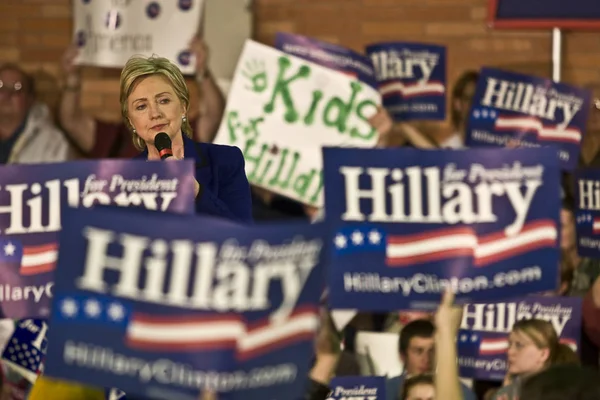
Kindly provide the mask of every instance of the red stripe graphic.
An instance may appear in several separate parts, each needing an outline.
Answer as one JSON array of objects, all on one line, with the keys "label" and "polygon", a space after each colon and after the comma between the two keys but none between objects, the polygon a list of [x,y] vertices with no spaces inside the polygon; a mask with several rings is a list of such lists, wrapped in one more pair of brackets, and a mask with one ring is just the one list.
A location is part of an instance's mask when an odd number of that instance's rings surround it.
[{"label": "red stripe graphic", "polygon": [[579,144],[582,139],[582,135],[580,129],[572,128],[561,129],[556,125],[543,125],[536,117],[525,117],[517,116],[513,117],[505,116],[499,116],[495,122],[495,129],[499,131],[505,130],[512,131],[517,130],[523,132],[529,132],[536,133],[538,140],[543,141],[562,142]]},{"label": "red stripe graphic", "polygon": [[315,334],[318,323],[318,309],[314,307],[299,307],[287,319],[280,321],[273,321],[266,319],[249,325],[240,314],[234,314],[215,317],[157,317],[141,314],[133,314],[127,330],[126,340],[129,347],[151,351],[177,351],[182,352],[209,349],[215,350],[220,349],[235,348],[237,352],[237,359],[244,360],[258,356],[300,341],[312,339]]},{"label": "red stripe graphic", "polygon": [[545,247],[554,247],[557,243],[558,234],[556,223],[551,220],[540,220],[527,223],[518,234],[511,236],[502,231],[478,237],[474,229],[467,226],[439,229],[431,232],[400,236],[389,236],[387,240],[386,255],[386,264],[391,267],[405,267],[417,264],[459,257],[473,257],[476,266],[481,267],[512,257]]},{"label": "red stripe graphic", "polygon": [[430,95],[445,94],[445,87],[442,81],[437,81],[406,83],[406,84],[398,81],[385,83],[379,86],[379,90],[384,98],[395,95],[399,95],[405,98],[416,97]]},{"label": "red stripe graphic", "polygon": [[54,270],[56,265],[58,249],[58,243],[51,243],[49,244],[34,246],[27,246],[23,247],[23,253],[20,270],[20,274],[26,276],[49,272]]}]

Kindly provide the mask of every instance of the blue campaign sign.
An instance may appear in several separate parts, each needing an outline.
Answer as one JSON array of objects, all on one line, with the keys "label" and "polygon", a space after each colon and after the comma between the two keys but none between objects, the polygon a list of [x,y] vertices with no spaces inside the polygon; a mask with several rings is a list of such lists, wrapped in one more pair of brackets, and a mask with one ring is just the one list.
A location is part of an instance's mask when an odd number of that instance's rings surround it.
[{"label": "blue campaign sign", "polygon": [[575,181],[575,203],[576,209],[575,213],[578,254],[583,257],[600,258],[600,169],[585,168],[575,171],[574,177]]},{"label": "blue campaign sign", "polygon": [[494,303],[489,302],[476,304],[469,304],[464,307],[461,325],[458,335],[458,362],[461,377],[495,381],[504,381],[507,371],[507,354],[509,346],[509,335],[516,321],[531,319],[538,319],[550,322],[561,342],[570,347],[575,351],[579,351],[580,338],[582,330],[582,298],[576,297],[525,296]]},{"label": "blue campaign sign", "polygon": [[331,392],[326,400],[386,400],[386,377],[372,376],[349,376],[347,377],[335,377],[332,379],[330,384]]},{"label": "blue campaign sign", "polygon": [[466,132],[466,144],[470,147],[503,147],[512,142],[514,146],[530,147],[551,146],[555,148],[563,169],[572,170],[577,166],[583,135],[585,131],[591,102],[591,94],[589,90],[554,82],[548,79],[535,77],[489,68],[482,68],[473,99]]},{"label": "blue campaign sign", "polygon": [[334,231],[331,246],[331,264],[329,270],[329,299],[331,308],[388,311],[412,308],[429,308],[439,302],[441,293],[448,285],[454,289],[460,302],[489,300],[557,289],[558,275],[559,167],[554,151],[548,148],[528,149],[483,149],[445,150],[324,148],[325,214]]},{"label": "blue campaign sign", "polygon": [[600,29],[600,9],[596,0],[570,0],[565,8],[565,0],[545,0],[542,7],[538,0],[489,0],[488,11],[489,26],[496,28],[521,29],[525,28],[548,29],[558,28],[571,29]]},{"label": "blue campaign sign", "polygon": [[397,121],[416,120],[444,120],[446,116],[446,74],[446,47],[435,45],[416,43],[392,42],[390,43],[377,43],[366,47],[366,51],[373,63],[380,92],[383,97],[383,104],[393,117]]},{"label": "blue campaign sign", "polygon": [[203,388],[217,390],[219,400],[277,398],[282,393],[301,393],[305,384],[319,319],[318,310],[324,279],[324,252],[325,230],[320,224],[299,224],[264,226],[229,226],[199,217],[190,217],[185,221],[171,214],[144,215],[137,213],[128,214],[106,208],[93,210],[71,209],[65,216],[66,222],[60,237],[61,243],[68,243],[68,251],[60,251],[56,272],[61,278],[55,285],[45,372],[48,376],[106,388],[118,388],[130,396],[136,395],[151,399],[196,399]]},{"label": "blue campaign sign", "polygon": [[140,160],[99,160],[33,165],[12,165],[0,167],[0,267],[0,315],[10,318],[47,317],[51,295],[58,249],[57,237],[62,225],[61,209],[68,207],[80,207],[87,208],[98,205],[106,205],[190,214],[195,212],[194,195],[194,166],[191,161],[171,162],[148,162]]},{"label": "blue campaign sign", "polygon": [[48,325],[46,320],[42,319],[24,319],[17,322],[13,333],[2,353],[2,358],[1,362],[22,376],[33,384],[42,371],[44,359],[47,349],[47,339]]},{"label": "blue campaign sign", "polygon": [[309,37],[280,32],[278,32],[275,41],[275,48],[285,53],[293,55],[303,59],[340,72],[353,77],[376,89],[377,89],[377,84],[372,64],[368,57],[341,46],[325,42]]}]

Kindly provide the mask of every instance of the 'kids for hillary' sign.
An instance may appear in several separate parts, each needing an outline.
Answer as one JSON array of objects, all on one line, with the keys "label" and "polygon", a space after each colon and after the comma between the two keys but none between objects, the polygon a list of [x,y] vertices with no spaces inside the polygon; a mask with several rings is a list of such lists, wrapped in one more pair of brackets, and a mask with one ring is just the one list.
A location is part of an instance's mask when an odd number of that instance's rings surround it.
[{"label": "'kids for hillary' sign", "polygon": [[562,342],[577,352],[580,340],[582,317],[582,299],[577,297],[547,297],[527,296],[497,303],[489,303],[469,304],[464,307],[461,330],[458,334],[458,361],[460,368],[460,376],[469,378],[501,381],[506,377],[507,367],[508,336],[515,322],[525,319],[540,319],[550,322]]},{"label": "'kids for hillary' sign", "polygon": [[535,147],[550,145],[557,149],[558,158],[563,169],[572,170],[577,164],[582,140],[586,127],[591,98],[591,91],[560,83],[555,83],[548,79],[534,77],[488,68],[482,68],[476,89],[468,121],[466,143],[468,147],[483,146],[504,146],[510,141],[521,147]]},{"label": "'kids for hillary' sign", "polygon": [[377,131],[368,124],[368,118],[375,114],[381,98],[374,88],[349,76],[258,43],[247,40],[238,63],[224,117],[214,142],[241,147],[243,151],[248,179],[252,184],[309,205],[321,206],[323,199],[322,163],[320,150],[323,145],[349,147],[372,147],[377,141]]},{"label": "'kids for hillary' sign", "polygon": [[189,161],[173,163],[149,162],[134,160],[103,160],[99,161],[81,161],[55,164],[6,166],[0,167],[0,311],[6,317],[17,318],[47,316],[54,280],[54,271],[58,250],[57,238],[63,222],[61,210],[64,206],[89,208],[96,204],[111,205],[126,207],[139,207],[150,210],[175,212],[189,214],[194,212],[193,173],[193,163]]},{"label": "'kids for hillary' sign", "polygon": [[129,213],[107,208],[97,208],[93,210],[69,209],[60,238],[61,243],[70,243],[69,249],[59,254],[57,273],[62,278],[56,282],[48,339],[50,344],[44,373],[49,376],[101,387],[115,387],[130,395],[153,399],[197,399],[202,389],[217,390],[219,400],[280,398],[282,393],[302,393],[308,373],[315,333],[319,322],[319,302],[324,282],[323,250],[326,231],[322,225],[309,223],[253,227],[224,224],[200,217],[183,219],[178,215],[162,213]]},{"label": "'kids for hillary' sign", "polygon": [[559,166],[553,149],[472,149],[455,151],[403,149],[352,149],[324,148],[325,212],[334,230],[331,246],[332,260],[329,272],[329,297],[332,308],[387,311],[435,306],[448,285],[456,291],[457,301],[478,301],[515,296],[556,289],[558,282],[558,270]]},{"label": "'kids for hillary' sign", "polygon": [[204,0],[156,0],[152,1],[136,0],[73,0],[74,30],[75,39],[81,50],[76,63],[104,67],[122,67],[131,56],[140,54],[146,56],[157,54],[167,58],[178,65],[183,73],[193,73],[195,69],[195,60],[188,49],[189,42],[197,32],[200,23]]}]

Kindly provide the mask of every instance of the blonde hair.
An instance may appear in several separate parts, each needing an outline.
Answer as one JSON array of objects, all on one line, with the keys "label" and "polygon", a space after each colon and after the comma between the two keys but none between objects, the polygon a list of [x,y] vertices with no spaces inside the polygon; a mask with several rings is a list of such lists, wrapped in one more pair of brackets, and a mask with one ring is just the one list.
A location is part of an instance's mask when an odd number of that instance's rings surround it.
[{"label": "blonde hair", "polygon": [[[178,67],[167,59],[162,57],[152,56],[147,58],[140,56],[133,56],[126,63],[121,73],[120,80],[120,95],[121,111],[124,122],[132,134],[133,144],[138,150],[143,151],[146,146],[144,141],[135,131],[128,118],[128,107],[127,100],[137,83],[141,78],[153,75],[160,75],[164,77],[169,81],[177,96],[182,103],[186,112],[190,103],[190,95],[184,78]],[[187,117],[182,123],[182,130],[185,135],[192,139],[192,130]]]},{"label": "blonde hair", "polygon": [[549,349],[549,356],[546,362],[546,366],[561,364],[579,364],[580,362],[576,353],[568,346],[560,342],[559,338],[552,324],[547,321],[539,319],[526,319],[515,322],[512,331],[522,333],[532,340],[535,346],[540,349]]}]

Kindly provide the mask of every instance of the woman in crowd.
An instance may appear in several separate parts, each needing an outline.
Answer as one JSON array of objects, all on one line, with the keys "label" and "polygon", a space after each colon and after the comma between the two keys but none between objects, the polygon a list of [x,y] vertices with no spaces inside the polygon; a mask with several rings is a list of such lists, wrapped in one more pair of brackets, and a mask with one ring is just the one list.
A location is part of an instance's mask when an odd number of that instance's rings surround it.
[{"label": "woman in crowd", "polygon": [[252,222],[252,210],[250,188],[245,172],[242,152],[238,147],[195,142],[191,139],[192,130],[187,117],[190,101],[190,97],[183,75],[177,66],[164,57],[131,57],[122,70],[120,82],[120,98],[123,121],[131,133],[134,146],[142,153],[135,158],[160,161],[161,157],[154,143],[157,134],[164,131],[169,137],[172,144],[172,156],[166,160],[190,159],[196,161],[195,184],[196,212],[242,222]]},{"label": "woman in crowd", "polygon": [[544,370],[549,366],[561,364],[575,364],[579,363],[576,353],[568,346],[559,342],[559,338],[554,328],[550,322],[537,319],[529,319],[516,322],[509,336],[508,361],[508,371],[504,386],[498,390],[493,398],[495,400],[518,400],[520,395],[521,387],[523,380]]},{"label": "woman in crowd", "polygon": [[432,375],[418,375],[407,379],[403,386],[401,398],[403,400],[435,400],[435,389],[434,380]]}]

